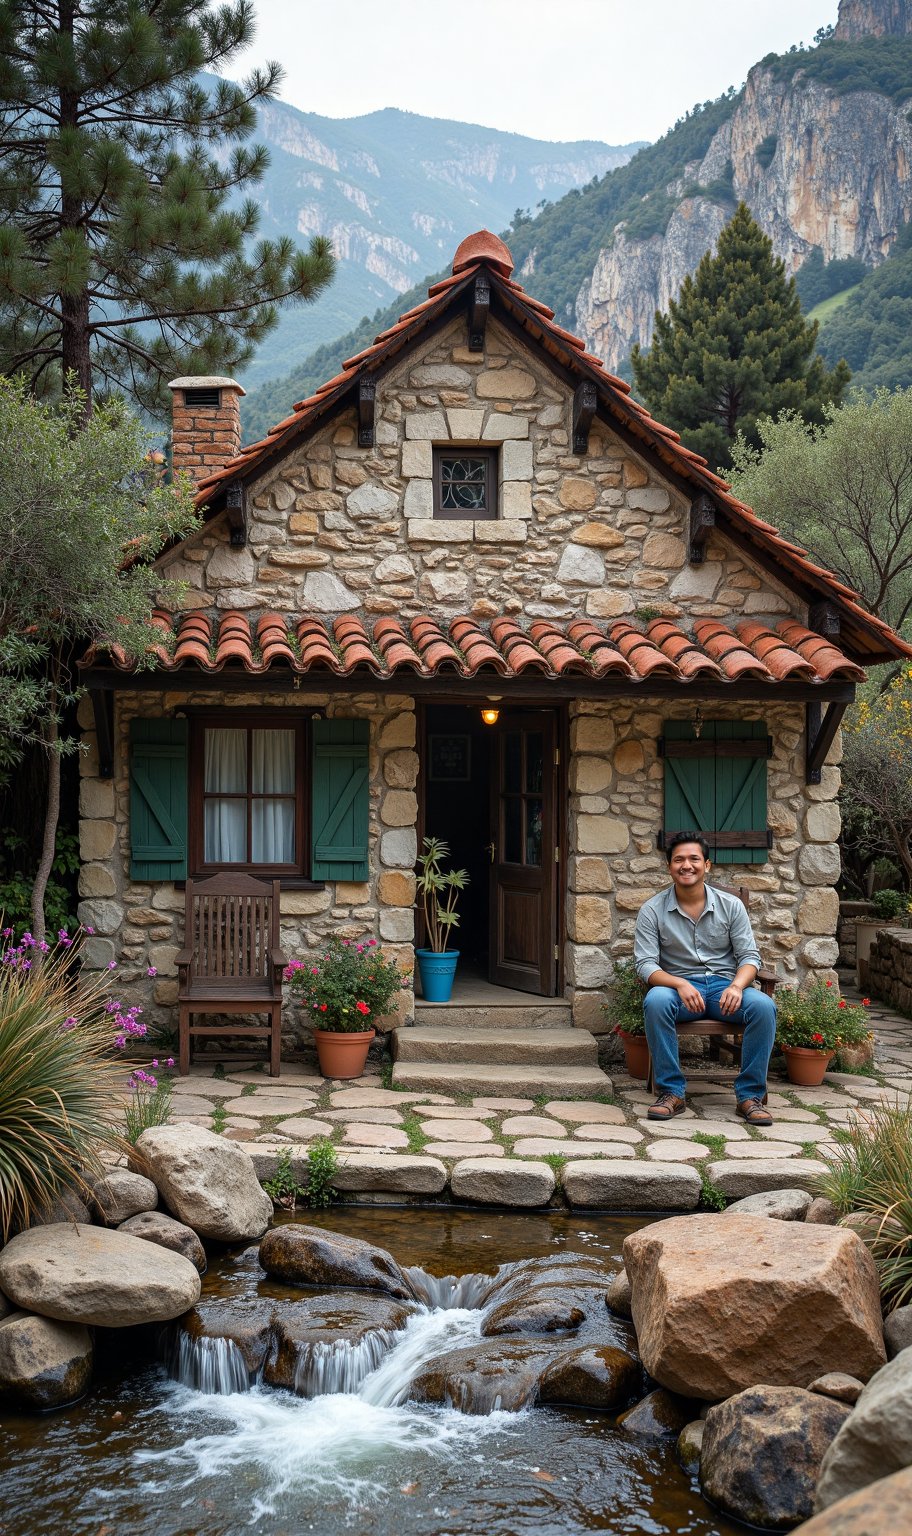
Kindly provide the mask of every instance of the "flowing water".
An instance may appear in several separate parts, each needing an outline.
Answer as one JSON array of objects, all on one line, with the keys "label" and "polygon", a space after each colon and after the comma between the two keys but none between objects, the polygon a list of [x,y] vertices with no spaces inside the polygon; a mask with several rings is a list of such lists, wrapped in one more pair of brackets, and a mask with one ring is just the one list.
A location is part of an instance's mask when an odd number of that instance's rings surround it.
[{"label": "flowing water", "polygon": [[[298,1354],[294,1394],[260,1385],[233,1340],[179,1335],[168,1344],[167,1367],[143,1358],[125,1360],[115,1333],[100,1336],[100,1369],[90,1395],[79,1404],[46,1417],[0,1416],[0,1536],[278,1536],[574,1536],[587,1531],[623,1536],[731,1536],[740,1528],[713,1512],[675,1463],[673,1444],[639,1439],[614,1428],[613,1416],[566,1409],[501,1410],[496,1392],[468,1412],[407,1402],[410,1381],[431,1358],[479,1338],[482,1315],[474,1305],[487,1276],[503,1261],[585,1251],[617,1268],[622,1240],[636,1220],[554,1213],[515,1215],[420,1209],[347,1208],[304,1219],[387,1246],[421,1283],[426,1304],[396,1333],[375,1329],[356,1343],[309,1343]],[[220,1257],[204,1279],[203,1300],[241,1303],[260,1297],[286,1300],[302,1293],[262,1275],[253,1249]]]}]

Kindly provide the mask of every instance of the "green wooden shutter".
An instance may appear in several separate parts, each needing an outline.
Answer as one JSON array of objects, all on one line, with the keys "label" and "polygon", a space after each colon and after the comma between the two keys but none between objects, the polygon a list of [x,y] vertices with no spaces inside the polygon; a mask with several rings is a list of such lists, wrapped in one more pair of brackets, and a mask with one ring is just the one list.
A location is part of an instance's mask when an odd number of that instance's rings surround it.
[{"label": "green wooden shutter", "polygon": [[312,768],[312,878],[316,880],[364,881],[368,878],[369,770],[369,721],[341,719],[337,720],[313,720],[312,725],[313,760]]},{"label": "green wooden shutter", "polygon": [[187,877],[187,841],[188,797],[187,778],[188,722],[182,719],[133,719],[130,723],[130,784],[131,878],[146,881],[180,880]]},{"label": "green wooden shutter", "polygon": [[767,727],[762,721],[704,721],[697,750],[706,754],[697,756],[675,756],[675,744],[696,742],[690,721],[669,721],[664,724],[665,758],[665,803],[663,832],[666,838],[675,831],[692,830],[703,832],[710,844],[710,857],[718,864],[758,864],[767,862]]}]

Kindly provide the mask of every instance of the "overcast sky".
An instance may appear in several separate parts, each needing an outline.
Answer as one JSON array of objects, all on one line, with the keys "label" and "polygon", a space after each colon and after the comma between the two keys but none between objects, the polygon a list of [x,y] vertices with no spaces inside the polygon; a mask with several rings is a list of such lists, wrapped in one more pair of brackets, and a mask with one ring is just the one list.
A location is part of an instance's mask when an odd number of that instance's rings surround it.
[{"label": "overcast sky", "polygon": [[276,57],[286,68],[281,97],[302,109],[333,117],[349,117],[391,106],[430,116],[450,118],[551,140],[597,139],[613,144],[658,137],[688,108],[742,82],[749,67],[767,53],[812,40],[816,28],[836,21],[837,0],[616,0],[328,0],[255,0],[258,28],[255,44],[231,72],[235,76],[253,63]]}]

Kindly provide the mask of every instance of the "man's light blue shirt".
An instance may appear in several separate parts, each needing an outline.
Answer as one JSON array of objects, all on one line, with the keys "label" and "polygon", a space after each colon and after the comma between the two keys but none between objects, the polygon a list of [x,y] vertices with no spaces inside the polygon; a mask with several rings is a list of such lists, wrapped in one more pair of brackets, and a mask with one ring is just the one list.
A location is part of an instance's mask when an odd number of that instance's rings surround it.
[{"label": "man's light blue shirt", "polygon": [[706,884],[704,910],[695,923],[678,906],[673,885],[645,902],[638,915],[635,928],[634,957],[638,975],[645,984],[654,972],[661,969],[675,976],[688,978],[715,975],[732,979],[741,965],[749,963],[760,969],[761,958],[744,903],[737,897]]}]

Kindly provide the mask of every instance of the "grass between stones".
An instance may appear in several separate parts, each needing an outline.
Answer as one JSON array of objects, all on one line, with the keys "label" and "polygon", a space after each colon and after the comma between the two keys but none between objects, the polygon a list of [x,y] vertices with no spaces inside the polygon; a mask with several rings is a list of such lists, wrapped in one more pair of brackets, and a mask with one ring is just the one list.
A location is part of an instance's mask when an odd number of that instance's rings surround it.
[{"label": "grass between stones", "polygon": [[219,1100],[215,1105],[212,1112],[212,1129],[214,1133],[220,1134],[224,1131],[226,1124],[227,1116],[223,1101]]},{"label": "grass between stones", "polygon": [[720,1159],[725,1156],[725,1137],[721,1134],[712,1134],[698,1131],[691,1135],[691,1140],[706,1146],[714,1157]]},{"label": "grass between stones", "polygon": [[256,1085],[251,1083],[245,1083],[242,1087],[241,1096],[250,1096],[256,1093]]},{"label": "grass between stones", "polygon": [[801,1150],[804,1157],[816,1160],[818,1154],[817,1147],[817,1143],[810,1141],[805,1141],[801,1143]]},{"label": "grass between stones", "polygon": [[408,1138],[408,1151],[421,1154],[427,1145],[430,1139],[423,1129],[421,1122],[413,1108],[403,1111],[401,1128],[405,1131]]}]

